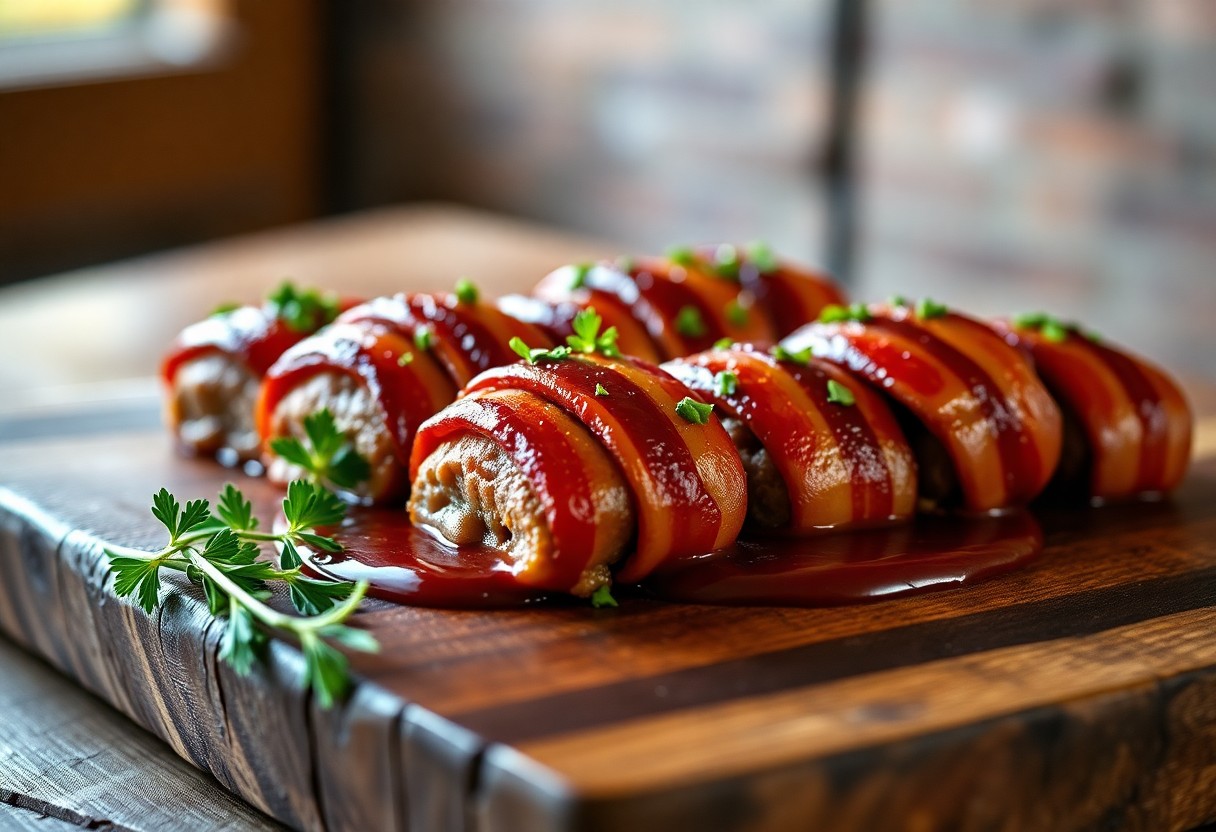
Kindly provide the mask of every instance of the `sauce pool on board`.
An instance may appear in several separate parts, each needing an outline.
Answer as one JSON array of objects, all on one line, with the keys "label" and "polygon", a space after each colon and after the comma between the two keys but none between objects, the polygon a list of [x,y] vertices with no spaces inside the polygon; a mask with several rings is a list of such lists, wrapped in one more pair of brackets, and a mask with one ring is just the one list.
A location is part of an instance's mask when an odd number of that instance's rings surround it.
[{"label": "sauce pool on board", "polygon": [[[1043,549],[1043,533],[1036,519],[1026,510],[1000,516],[971,518],[921,516],[910,524],[863,531],[851,531],[801,539],[751,539],[706,555],[684,558],[666,565],[640,585],[644,592],[668,601],[703,604],[825,606],[875,601],[934,590],[969,585],[1010,571],[1031,562]],[[372,596],[409,605],[451,608],[486,608],[519,606],[544,601],[547,594],[518,585],[498,552],[488,548],[454,548],[412,525],[403,511],[382,509],[358,509],[332,535],[345,549],[338,555],[302,552],[310,569],[334,579],[370,581]]]}]

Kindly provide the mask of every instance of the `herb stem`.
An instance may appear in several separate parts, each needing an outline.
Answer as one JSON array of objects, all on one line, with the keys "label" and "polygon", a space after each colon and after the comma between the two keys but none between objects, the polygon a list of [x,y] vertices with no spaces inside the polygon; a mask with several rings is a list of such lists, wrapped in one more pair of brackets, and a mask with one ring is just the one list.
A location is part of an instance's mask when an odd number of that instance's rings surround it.
[{"label": "herb stem", "polygon": [[224,572],[198,553],[191,551],[189,555],[191,563],[210,578],[227,593],[233,597],[264,625],[277,629],[298,634],[308,631],[316,631],[340,621],[352,612],[362,600],[369,586],[365,579],[356,583],[350,595],[342,604],[332,607],[327,611],[316,616],[302,617],[282,613],[270,607],[247,592]]}]

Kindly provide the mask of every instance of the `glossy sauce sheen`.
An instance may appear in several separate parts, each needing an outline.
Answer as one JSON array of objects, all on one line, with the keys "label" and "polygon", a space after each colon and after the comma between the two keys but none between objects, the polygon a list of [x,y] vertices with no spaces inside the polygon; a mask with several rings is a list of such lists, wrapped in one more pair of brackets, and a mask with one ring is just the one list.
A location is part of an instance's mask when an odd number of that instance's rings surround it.
[{"label": "glossy sauce sheen", "polygon": [[207,354],[220,353],[239,359],[255,377],[262,377],[283,352],[306,337],[309,333],[295,331],[278,319],[270,316],[259,307],[243,307],[226,314],[213,316],[188,327],[179,335],[162,365],[162,377],[166,383],[172,383],[181,364]]},{"label": "glossy sauce sheen", "polygon": [[[1005,573],[1032,561],[1042,550],[1043,537],[1038,522],[1026,511],[990,518],[918,518],[913,524],[881,530],[854,531],[804,540],[744,540],[715,553],[671,561],[639,585],[644,591],[667,600],[690,603],[801,606],[820,606],[866,602],[966,585]],[[411,525],[400,510],[358,509],[333,535],[346,549],[339,555],[304,553],[312,570],[339,580],[370,580],[372,596],[409,605],[454,608],[507,607],[539,602],[545,594],[517,584],[508,565],[493,550],[476,547],[453,549]]]}]

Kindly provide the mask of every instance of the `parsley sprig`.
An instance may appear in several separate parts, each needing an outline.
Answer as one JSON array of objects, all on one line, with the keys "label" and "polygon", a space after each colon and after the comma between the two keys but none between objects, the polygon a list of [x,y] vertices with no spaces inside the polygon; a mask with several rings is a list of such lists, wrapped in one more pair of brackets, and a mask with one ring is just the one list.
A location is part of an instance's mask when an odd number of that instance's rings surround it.
[{"label": "parsley sprig", "polygon": [[[316,530],[342,521],[346,506],[334,493],[310,481],[292,481],[282,505],[287,528],[280,533],[261,531],[250,501],[234,485],[227,484],[219,495],[214,514],[208,500],[190,500],[184,506],[164,487],[153,498],[152,513],[168,531],[168,543],[156,553],[116,545],[104,549],[119,597],[133,597],[144,612],[151,613],[160,602],[162,569],[179,571],[202,588],[211,615],[225,616],[229,622],[221,638],[219,656],[241,674],[250,672],[271,632],[296,638],[305,654],[305,677],[322,707],[330,707],[349,687],[348,661],[330,642],[373,653],[379,646],[371,634],[342,624],[360,604],[368,587],[367,581],[353,583],[305,577],[297,545],[307,545],[330,552],[341,551],[339,543]],[[266,604],[272,583],[286,586],[297,615],[281,612]],[[264,556],[266,543],[283,547],[278,564]]]},{"label": "parsley sprig", "polygon": [[1055,343],[1062,343],[1067,340],[1069,335],[1074,333],[1094,342],[1101,342],[1101,336],[1094,332],[1082,329],[1080,325],[1074,322],[1065,321],[1044,312],[1032,312],[1018,315],[1013,318],[1014,325],[1019,328],[1038,330],[1046,340]]},{"label": "parsley sprig", "polygon": [[338,296],[313,289],[298,288],[291,281],[285,281],[267,297],[266,307],[273,316],[281,320],[292,330],[302,333],[311,333],[334,320],[340,311]]},{"label": "parsley sprig", "polygon": [[355,449],[354,445],[337,426],[333,416],[327,407],[305,417],[303,423],[307,443],[294,436],[277,437],[271,440],[270,446],[274,453],[286,460],[304,469],[309,479],[319,484],[330,483],[342,489],[353,489],[371,476],[370,463]]},{"label": "parsley sprig", "polygon": [[567,344],[573,351],[585,354],[598,353],[609,358],[619,358],[621,354],[617,345],[618,333],[615,326],[609,327],[601,333],[602,318],[592,306],[579,311],[573,318],[572,327],[574,334],[567,337]]},{"label": "parsley sprig", "polygon": [[530,364],[535,364],[543,360],[559,361],[567,358],[573,353],[592,354],[597,353],[609,358],[620,358],[621,354],[617,345],[618,333],[616,327],[610,327],[601,333],[602,317],[591,307],[579,311],[574,317],[572,323],[573,334],[567,337],[567,345],[551,348],[531,348],[518,336],[512,337],[508,343],[513,351]]}]

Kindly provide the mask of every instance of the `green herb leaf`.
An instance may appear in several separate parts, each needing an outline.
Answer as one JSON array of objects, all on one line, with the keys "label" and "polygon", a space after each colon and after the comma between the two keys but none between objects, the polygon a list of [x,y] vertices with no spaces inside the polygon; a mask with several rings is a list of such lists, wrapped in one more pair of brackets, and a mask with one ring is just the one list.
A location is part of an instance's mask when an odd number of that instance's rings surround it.
[{"label": "green herb leaf", "polygon": [[694,306],[686,305],[679,310],[674,321],[674,329],[681,335],[688,337],[700,337],[706,334],[707,330],[706,325],[698,309]]},{"label": "green herb leaf", "polygon": [[414,353],[405,350],[398,358],[396,363],[400,367],[406,367],[414,361]]},{"label": "green herb leaf", "polygon": [[295,465],[310,469],[313,465],[312,457],[301,441],[294,437],[277,437],[270,440],[270,447],[274,454]]},{"label": "green herb leaf", "polygon": [[289,539],[285,539],[282,544],[282,549],[279,560],[280,566],[283,570],[299,569],[302,565],[302,559],[295,544]]},{"label": "green herb leaf", "polygon": [[282,321],[288,328],[301,333],[311,333],[334,320],[340,311],[340,305],[336,296],[327,293],[323,294],[314,289],[298,289],[291,281],[286,281],[268,296],[266,306],[272,315]]},{"label": "green herb leaf", "polygon": [[728,371],[719,371],[714,377],[715,392],[720,396],[728,396],[733,395],[737,392],[738,380],[737,376],[734,372]]},{"label": "green herb leaf", "polygon": [[106,553],[109,558],[109,567],[114,576],[114,592],[119,597],[136,596],[137,603],[145,612],[150,614],[158,603],[160,586],[159,575],[160,563],[159,559],[146,560],[138,558],[120,556],[107,550]]},{"label": "green herb leaf", "polygon": [[591,263],[582,263],[571,266],[571,278],[569,288],[571,291],[579,289],[584,287],[588,276],[593,266]]},{"label": "green herb leaf", "polygon": [[321,707],[328,708],[344,695],[350,684],[347,660],[341,653],[316,637],[302,640],[306,663],[305,675],[307,684],[311,687]]},{"label": "green herb leaf", "polygon": [[1014,325],[1019,328],[1032,329],[1037,329],[1046,340],[1056,344],[1066,341],[1070,333],[1076,333],[1094,342],[1101,341],[1100,336],[1092,332],[1082,332],[1077,324],[1062,321],[1044,312],[1035,312],[1018,315],[1013,318]]},{"label": "green herb leaf", "polygon": [[[217,503],[217,517],[210,517],[206,500],[190,501],[184,509],[165,488],[153,496],[153,512],[170,533],[170,544],[154,554],[119,546],[106,550],[116,596],[135,597],[139,606],[150,613],[160,602],[160,571],[165,565],[184,572],[188,580],[201,585],[211,614],[229,617],[220,640],[219,656],[239,673],[249,673],[267,637],[262,628],[296,635],[306,651],[308,679],[323,707],[331,703],[346,686],[346,658],[320,640],[328,637],[353,649],[378,649],[373,638],[340,623],[358,607],[367,589],[366,581],[355,584],[302,577],[299,571],[302,562],[296,545],[298,541],[330,552],[341,549],[334,539],[317,534],[313,527],[338,524],[347,507],[331,492],[311,481],[296,481],[289,486],[283,509],[290,528],[283,534],[258,533],[251,503],[231,484],[224,486]],[[273,581],[284,582],[301,617],[286,615],[265,605]],[[278,565],[262,556],[262,542],[283,545]],[[313,426],[324,433],[324,419]],[[324,436],[315,436],[325,447]]]},{"label": "green herb leaf", "polygon": [[833,379],[827,380],[828,402],[845,406],[850,406],[854,405],[856,400],[853,392],[846,386]]},{"label": "green herb leaf", "polygon": [[748,322],[748,309],[741,304],[738,299],[734,299],[726,305],[725,312],[727,319],[732,325],[740,328],[746,326]]},{"label": "green herb leaf", "polygon": [[685,397],[676,404],[675,412],[687,421],[695,424],[704,425],[708,424],[714,405],[697,401],[689,397]]},{"label": "green herb leaf", "polygon": [[467,278],[460,278],[455,285],[454,292],[459,303],[467,305],[475,304],[478,300],[479,296],[479,291],[476,285],[472,281]]},{"label": "green herb leaf", "polygon": [[666,255],[669,260],[676,264],[687,268],[695,265],[697,260],[695,251],[690,246],[676,246],[668,249]]},{"label": "green herb leaf", "polygon": [[333,538],[309,532],[302,531],[295,534],[295,537],[302,542],[315,548],[324,551],[334,553],[342,551],[342,547]]},{"label": "green herb leaf", "polygon": [[257,659],[257,649],[260,644],[259,634],[254,626],[253,619],[248,609],[234,597],[229,598],[228,621],[220,641],[219,658],[227,662],[240,675],[248,675]]},{"label": "green herb leaf", "polygon": [[226,483],[222,490],[217,501],[217,513],[220,519],[230,527],[243,530],[256,530],[258,526],[258,521],[253,515],[252,503],[231,483]]},{"label": "green herb leaf", "polygon": [[336,422],[329,408],[323,408],[303,418],[303,427],[315,455],[328,459],[341,447],[346,440],[345,436],[337,427]]},{"label": "green herb leaf", "polygon": [[572,323],[573,335],[567,338],[567,342],[573,349],[587,353],[594,352],[596,339],[602,322],[602,317],[592,308],[586,308],[579,311],[574,317]]},{"label": "green herb leaf", "polygon": [[334,625],[320,629],[319,634],[340,644],[350,649],[362,652],[374,653],[379,651],[380,645],[374,636],[365,630],[343,625]]},{"label": "green herb leaf", "polygon": [[916,310],[917,317],[923,320],[928,320],[945,316],[949,311],[948,307],[929,298],[924,298],[917,303]]},{"label": "green herb leaf", "polygon": [[320,526],[330,526],[338,524],[345,514],[345,504],[335,495],[327,489],[317,484],[303,480],[296,480],[289,484],[287,496],[283,502],[283,512],[292,533]]},{"label": "green herb leaf", "polygon": [[226,315],[242,307],[240,304],[233,302],[227,302],[217,305],[211,312],[209,317],[214,317]]},{"label": "green herb leaf", "polygon": [[1067,340],[1068,334],[1068,327],[1053,319],[1045,322],[1040,326],[1039,330],[1045,339],[1054,343],[1061,343]]},{"label": "green herb leaf", "polygon": [[355,586],[348,582],[319,581],[302,576],[298,576],[289,582],[289,593],[292,604],[301,614],[311,616],[320,614],[348,598]]},{"label": "green herb leaf", "polygon": [[846,307],[835,304],[830,304],[822,308],[818,321],[822,323],[851,322],[869,322],[872,318],[867,305],[860,303],[855,303]]},{"label": "green herb leaf", "polygon": [[735,246],[725,243],[719,245],[715,250],[714,259],[712,270],[715,275],[726,280],[738,281],[741,263],[738,252]]},{"label": "green herb leaf", "polygon": [[611,592],[611,587],[607,584],[601,584],[593,593],[590,599],[593,608],[618,607],[618,603],[613,596]]},{"label": "green herb leaf", "polygon": [[813,347],[809,346],[797,351],[791,351],[779,344],[770,349],[770,355],[778,361],[786,361],[798,364],[803,366],[807,366],[813,356]]},{"label": "green herb leaf", "polygon": [[729,337],[723,337],[714,342],[713,347],[715,349],[728,349],[735,343],[733,339]]},{"label": "green herb leaf", "polygon": [[371,476],[371,464],[356,450],[353,444],[337,426],[333,416],[326,407],[304,418],[303,425],[311,450],[295,437],[276,437],[269,442],[272,451],[290,463],[304,468],[315,482],[330,482],[341,488],[353,489]]},{"label": "green herb leaf", "polygon": [[571,352],[571,347],[539,348],[529,348],[521,338],[513,336],[508,343],[509,347],[526,361],[533,365],[542,360],[560,361],[568,357]]},{"label": "green herb leaf", "polygon": [[899,307],[907,307],[909,303],[906,297],[901,295],[895,295],[890,298],[888,302],[890,306]]},{"label": "green herb leaf", "polygon": [[1014,325],[1019,328],[1038,328],[1052,318],[1046,313],[1040,311],[1016,315],[1013,319]]},{"label": "green herb leaf", "polygon": [[371,466],[367,459],[355,450],[352,444],[347,443],[336,451],[327,465],[325,478],[341,488],[354,489],[360,483],[369,479],[371,475]]},{"label": "green herb leaf", "polygon": [[427,325],[421,325],[414,330],[413,341],[416,348],[422,351],[427,351],[431,349],[434,339],[433,331],[431,327]]},{"label": "green herb leaf", "polygon": [[618,334],[615,327],[610,327],[601,334],[599,331],[602,324],[602,319],[592,306],[578,311],[572,322],[573,335],[567,337],[567,343],[570,350],[586,354],[598,353],[610,358],[619,358],[621,354],[617,345]]},{"label": "green herb leaf", "polygon": [[605,397],[609,395],[607,390],[601,383],[597,383],[594,391],[594,395],[598,397]]},{"label": "green herb leaf", "polygon": [[517,336],[513,336],[508,342],[508,346],[518,355],[529,364],[535,364],[535,360],[532,355],[532,349],[528,347],[521,337]]},{"label": "green herb leaf", "polygon": [[772,273],[779,269],[779,263],[770,246],[762,241],[754,241],[746,247],[746,255],[749,262],[762,274]]}]

